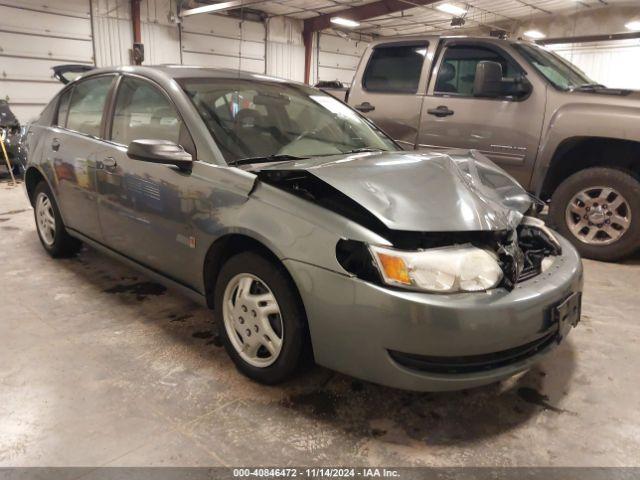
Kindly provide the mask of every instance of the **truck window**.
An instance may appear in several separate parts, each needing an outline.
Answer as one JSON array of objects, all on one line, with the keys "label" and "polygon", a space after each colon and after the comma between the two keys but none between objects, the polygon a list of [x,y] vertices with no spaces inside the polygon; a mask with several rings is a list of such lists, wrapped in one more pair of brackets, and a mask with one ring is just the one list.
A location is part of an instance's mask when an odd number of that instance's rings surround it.
[{"label": "truck window", "polygon": [[502,64],[503,78],[514,78],[522,73],[520,68],[512,61],[492,49],[474,45],[454,45],[446,49],[438,73],[434,91],[438,94],[454,94],[464,96],[473,96],[473,88],[477,63],[481,61],[493,61]]},{"label": "truck window", "polygon": [[389,93],[417,93],[422,68],[427,50],[427,44],[382,45],[374,48],[363,78],[363,86],[367,91]]}]

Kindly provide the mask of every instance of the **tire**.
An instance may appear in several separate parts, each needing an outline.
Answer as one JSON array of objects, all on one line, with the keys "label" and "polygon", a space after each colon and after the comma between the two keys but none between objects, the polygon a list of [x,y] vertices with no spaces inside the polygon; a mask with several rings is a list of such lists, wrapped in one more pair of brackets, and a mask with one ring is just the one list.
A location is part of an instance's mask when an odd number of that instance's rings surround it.
[{"label": "tire", "polygon": [[[34,214],[38,235],[45,250],[54,258],[63,258],[75,255],[80,249],[82,245],[81,241],[70,236],[66,230],[62,221],[59,209],[49,187],[46,182],[42,181],[36,187],[34,191]],[[52,227],[52,229],[45,226],[45,223]]]},{"label": "tire", "polygon": [[603,261],[616,261],[627,257],[640,247],[640,182],[632,175],[622,170],[603,167],[594,167],[577,172],[562,182],[552,196],[549,213],[552,225],[574,245],[583,257]]},{"label": "tire", "polygon": [[[305,312],[295,286],[282,266],[254,252],[245,252],[233,256],[224,264],[216,281],[214,296],[214,315],[219,327],[220,337],[227,352],[239,370],[251,379],[264,384],[277,384],[291,377],[300,366],[304,365],[310,345]],[[275,309],[279,309],[279,314],[271,313],[268,317],[268,326],[263,313]],[[276,303],[275,308],[273,302],[263,287],[269,290]],[[255,342],[263,342],[258,348],[254,359]],[[281,344],[278,353],[274,355],[280,336]],[[258,301],[257,294],[270,300]]]}]

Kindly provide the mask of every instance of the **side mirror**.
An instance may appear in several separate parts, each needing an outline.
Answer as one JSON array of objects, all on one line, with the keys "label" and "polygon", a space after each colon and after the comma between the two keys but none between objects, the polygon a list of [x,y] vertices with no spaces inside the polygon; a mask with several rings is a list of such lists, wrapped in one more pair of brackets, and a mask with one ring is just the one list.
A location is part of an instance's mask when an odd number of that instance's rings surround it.
[{"label": "side mirror", "polygon": [[494,98],[499,97],[504,95],[503,78],[503,73],[501,63],[490,61],[482,61],[477,63],[473,90],[474,96]]},{"label": "side mirror", "polygon": [[193,162],[192,156],[188,153],[180,146],[172,142],[163,140],[140,139],[132,141],[128,147],[127,152],[128,157],[132,159],[154,163],[175,165],[182,170],[191,170]]},{"label": "side mirror", "polygon": [[521,75],[516,78],[503,79],[503,73],[501,63],[490,61],[482,61],[477,64],[473,90],[475,97],[497,98],[510,96],[520,98],[527,96],[532,90],[531,83],[527,80],[525,76]]}]

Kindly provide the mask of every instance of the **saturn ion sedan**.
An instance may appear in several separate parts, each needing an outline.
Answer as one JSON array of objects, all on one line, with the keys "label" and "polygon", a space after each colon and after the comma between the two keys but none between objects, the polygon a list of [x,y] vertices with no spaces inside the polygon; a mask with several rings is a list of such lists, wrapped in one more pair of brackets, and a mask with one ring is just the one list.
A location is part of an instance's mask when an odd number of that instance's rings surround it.
[{"label": "saturn ion sedan", "polygon": [[372,382],[404,389],[430,391],[466,388],[493,382],[525,370],[559,344],[580,319],[582,262],[572,245],[535,217],[536,202],[507,174],[476,151],[404,151],[370,121],[335,98],[308,86],[261,75],[205,68],[164,66],[99,69],[85,73],[67,85],[50,103],[29,129],[26,184],[42,246],[54,257],[73,255],[83,243],[109,254],[212,309],[223,344],[239,370],[256,381],[273,384],[290,377],[305,360]]}]

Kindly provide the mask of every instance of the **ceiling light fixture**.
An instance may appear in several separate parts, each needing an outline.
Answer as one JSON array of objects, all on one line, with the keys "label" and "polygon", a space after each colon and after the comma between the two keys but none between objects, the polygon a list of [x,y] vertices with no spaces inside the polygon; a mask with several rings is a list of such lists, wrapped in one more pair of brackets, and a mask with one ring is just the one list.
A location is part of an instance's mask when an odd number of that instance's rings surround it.
[{"label": "ceiling light fixture", "polygon": [[546,36],[545,34],[539,31],[535,30],[530,30],[525,32],[524,33],[525,36],[536,40],[545,38]]},{"label": "ceiling light fixture", "polygon": [[352,28],[360,26],[360,23],[356,21],[340,17],[332,17],[329,22],[339,25]]},{"label": "ceiling light fixture", "polygon": [[179,13],[179,16],[182,17],[199,14],[234,9],[261,3],[259,0],[228,0],[201,6],[184,10]]},{"label": "ceiling light fixture", "polygon": [[625,24],[625,27],[629,30],[636,31],[640,31],[640,20],[635,20]]},{"label": "ceiling light fixture", "polygon": [[461,16],[466,14],[468,12],[464,8],[454,5],[448,3],[444,3],[444,4],[437,5],[436,8],[437,9],[445,13],[447,13],[456,16]]}]

